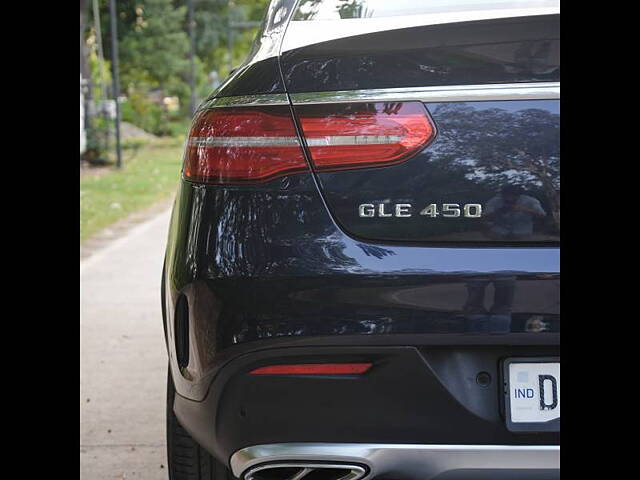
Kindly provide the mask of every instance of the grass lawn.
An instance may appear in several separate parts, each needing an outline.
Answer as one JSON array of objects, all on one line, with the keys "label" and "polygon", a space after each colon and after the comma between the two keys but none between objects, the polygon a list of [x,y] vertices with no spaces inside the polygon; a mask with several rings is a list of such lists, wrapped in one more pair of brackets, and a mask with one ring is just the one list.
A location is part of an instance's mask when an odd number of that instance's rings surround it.
[{"label": "grass lawn", "polygon": [[95,233],[122,218],[162,200],[170,197],[177,187],[181,168],[183,142],[182,138],[158,138],[150,141],[138,149],[135,153],[131,150],[123,150],[123,168],[120,172],[114,169],[100,175],[85,174],[80,177],[80,239],[81,243]]}]

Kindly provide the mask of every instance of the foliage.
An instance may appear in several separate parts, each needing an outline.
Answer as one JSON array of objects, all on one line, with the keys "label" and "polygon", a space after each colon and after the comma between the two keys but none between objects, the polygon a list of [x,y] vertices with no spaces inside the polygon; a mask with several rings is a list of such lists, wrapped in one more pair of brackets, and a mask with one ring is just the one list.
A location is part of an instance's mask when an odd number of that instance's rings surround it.
[{"label": "foliage", "polygon": [[106,59],[102,61],[99,58],[95,49],[92,49],[89,55],[89,66],[91,73],[93,88],[93,98],[98,101],[107,99],[111,90],[112,81],[111,68],[111,63]]},{"label": "foliage", "polygon": [[228,27],[230,22],[261,21],[264,15],[268,4],[268,0],[237,0],[233,1],[219,0],[214,0],[215,7],[212,7],[210,0],[197,0],[195,4],[196,34],[198,40],[196,48],[197,55],[205,61],[209,71],[214,70],[218,71],[222,79],[229,73],[231,64],[235,68],[243,61],[250,49],[258,28],[249,28],[235,29],[230,33],[233,37],[233,58],[229,57],[228,44],[230,32]]},{"label": "foliage", "polygon": [[[169,135],[179,118],[189,116],[190,95],[189,82],[190,77],[188,24],[186,0],[118,0],[116,6],[118,18],[119,60],[122,93],[128,100],[122,104],[123,119],[157,135]],[[194,0],[196,51],[195,62],[196,92],[199,101],[211,93],[213,87],[209,83],[209,72],[216,71],[221,81],[228,73],[231,65],[237,66],[247,55],[257,28],[233,30],[234,57],[230,60],[228,50],[229,22],[257,21],[262,19],[268,0]],[[91,27],[86,34],[95,98],[103,98],[99,85],[99,68],[108,69],[111,62],[106,61],[100,66],[96,52],[95,28]],[[109,0],[99,0],[104,55],[107,59],[111,59]],[[169,114],[163,109],[161,98],[176,95],[179,99],[180,111],[178,116]],[[94,16],[89,8],[88,15],[91,24]],[[111,82],[110,74],[105,76],[107,82]]]},{"label": "foliage", "polygon": [[133,124],[148,132],[161,136],[167,134],[166,124],[169,116],[168,113],[164,111],[160,105],[149,100],[144,94],[135,91],[128,96],[127,100],[120,103],[122,120]]},{"label": "foliage", "polygon": [[96,116],[92,120],[92,124],[90,129],[87,129],[87,138],[86,149],[81,159],[95,165],[103,165],[109,163],[108,154],[108,142],[110,129],[111,127],[110,122],[101,117]]},{"label": "foliage", "polygon": [[122,85],[128,89],[134,87],[139,82],[162,90],[170,94],[174,94],[179,83],[187,79],[189,65],[187,59],[189,47],[189,41],[186,33],[182,27],[186,14],[186,6],[175,8],[170,0],[145,0],[144,5],[137,5],[134,10],[135,14],[132,28],[122,40],[120,53],[121,65]]}]

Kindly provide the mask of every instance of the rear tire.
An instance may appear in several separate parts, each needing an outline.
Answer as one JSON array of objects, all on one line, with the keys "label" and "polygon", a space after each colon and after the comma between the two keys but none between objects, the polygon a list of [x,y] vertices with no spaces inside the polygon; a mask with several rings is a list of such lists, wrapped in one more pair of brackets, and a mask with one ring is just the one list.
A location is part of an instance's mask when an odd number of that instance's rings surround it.
[{"label": "rear tire", "polygon": [[173,405],[175,390],[170,370],[168,368],[167,388],[166,423],[167,433],[167,448],[169,480],[233,480],[234,478],[229,469],[219,462],[200,446],[179,423],[173,411]]}]

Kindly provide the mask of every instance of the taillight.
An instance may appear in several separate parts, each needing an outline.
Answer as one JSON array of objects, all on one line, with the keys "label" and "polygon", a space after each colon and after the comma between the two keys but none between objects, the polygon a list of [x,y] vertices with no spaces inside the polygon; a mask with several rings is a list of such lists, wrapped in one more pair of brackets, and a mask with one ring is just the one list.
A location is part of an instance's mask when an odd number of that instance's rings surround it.
[{"label": "taillight", "polygon": [[318,170],[335,170],[389,165],[399,163],[406,160],[424,148],[435,136],[436,130],[422,102],[404,102],[400,103],[358,103],[303,105],[295,106],[314,167]]},{"label": "taillight", "polygon": [[313,364],[287,364],[271,365],[257,368],[249,372],[252,375],[357,375],[362,374],[369,370],[373,363],[315,363]]},{"label": "taillight", "polygon": [[[184,167],[184,176],[191,181],[219,184],[239,184],[263,182],[277,177],[309,170],[307,165],[288,105],[224,107],[201,111],[195,118],[187,140]],[[435,127],[421,102],[402,102],[398,103],[358,103],[303,105],[295,107],[314,169],[322,171],[372,167],[396,164],[408,159],[426,146],[435,136]]]},{"label": "taillight", "polygon": [[194,120],[187,142],[185,154],[184,173],[186,178],[199,182],[227,184],[260,182],[282,175],[303,171],[308,169],[288,106],[269,106],[267,107],[231,107],[217,108],[200,112]]}]

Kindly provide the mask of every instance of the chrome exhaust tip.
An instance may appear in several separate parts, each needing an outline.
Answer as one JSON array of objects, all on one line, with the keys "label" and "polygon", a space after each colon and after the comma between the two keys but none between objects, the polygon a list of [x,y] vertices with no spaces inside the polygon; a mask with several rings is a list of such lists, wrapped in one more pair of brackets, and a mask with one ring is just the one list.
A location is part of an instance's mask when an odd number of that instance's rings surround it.
[{"label": "chrome exhaust tip", "polygon": [[[364,480],[386,478],[398,478],[416,480],[434,480],[442,478],[470,479],[487,478],[509,478],[523,480],[558,480],[560,476],[560,445],[464,445],[329,443],[282,443],[250,446],[235,452],[228,461],[234,475],[243,480]],[[269,468],[294,468],[286,471],[275,470],[269,477]]]},{"label": "chrome exhaust tip", "polygon": [[255,466],[247,471],[243,476],[243,480],[360,480],[365,476],[366,472],[365,468],[361,466],[348,464],[312,463],[306,462],[284,462],[280,463],[269,463]]}]

